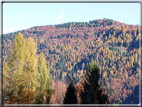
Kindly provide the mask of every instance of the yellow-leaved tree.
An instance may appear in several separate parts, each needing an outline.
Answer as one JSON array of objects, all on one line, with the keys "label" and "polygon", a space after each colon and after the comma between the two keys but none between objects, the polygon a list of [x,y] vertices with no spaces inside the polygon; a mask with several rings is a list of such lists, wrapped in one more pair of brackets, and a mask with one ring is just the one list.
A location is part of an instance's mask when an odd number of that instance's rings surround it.
[{"label": "yellow-leaved tree", "polygon": [[3,99],[5,103],[15,104],[13,103],[20,104],[24,104],[33,103],[33,101],[35,97],[35,89],[38,84],[37,77],[38,73],[37,64],[38,64],[36,56],[36,44],[32,38],[28,38],[27,41],[26,41],[21,33],[19,33],[15,38],[13,45],[10,47],[10,51],[6,60],[4,61],[3,66]]},{"label": "yellow-leaved tree", "polygon": [[45,55],[42,53],[41,53],[38,66],[39,75],[38,79],[39,85],[37,89],[38,93],[37,94],[35,103],[38,104],[48,104],[50,100],[52,89],[50,87],[52,83],[52,80],[50,76],[50,72],[49,67],[48,69],[45,61]]}]

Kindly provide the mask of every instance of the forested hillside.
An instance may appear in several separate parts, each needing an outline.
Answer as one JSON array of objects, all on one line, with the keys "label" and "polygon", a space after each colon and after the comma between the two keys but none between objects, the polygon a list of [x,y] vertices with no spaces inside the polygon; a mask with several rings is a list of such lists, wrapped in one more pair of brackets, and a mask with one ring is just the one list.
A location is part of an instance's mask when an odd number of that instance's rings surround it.
[{"label": "forested hillside", "polygon": [[[92,57],[95,62],[99,65],[101,78],[99,80],[106,93],[108,94],[110,103],[123,103],[128,104],[126,103],[132,104],[130,103],[139,104],[139,93],[135,94],[135,87],[139,87],[139,70],[140,72],[139,65],[140,61],[139,56],[140,47],[139,46],[139,26],[131,25],[126,25],[128,24],[118,22],[118,21],[106,19],[101,20],[95,20],[87,22],[72,22],[60,24],[56,25],[31,27],[30,29],[27,29],[13,33],[5,34],[3,36],[3,56],[4,60],[6,59],[11,45],[12,45],[16,35],[20,32],[23,34],[24,38],[32,37],[37,44],[37,56],[39,57],[41,53],[44,53],[46,62],[46,64],[50,70],[50,75],[54,81],[66,81],[66,84],[68,84],[69,78],[71,76],[75,83],[76,87],[79,85],[86,72],[87,67]],[[136,99],[129,99],[129,95],[130,97],[134,96]]]}]

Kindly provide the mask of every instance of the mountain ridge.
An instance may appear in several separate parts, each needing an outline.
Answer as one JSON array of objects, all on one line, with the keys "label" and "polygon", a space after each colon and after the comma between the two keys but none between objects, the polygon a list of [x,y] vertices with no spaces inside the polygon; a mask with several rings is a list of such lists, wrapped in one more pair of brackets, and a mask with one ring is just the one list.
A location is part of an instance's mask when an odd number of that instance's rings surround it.
[{"label": "mountain ridge", "polygon": [[[93,20],[85,23],[77,22],[66,23],[53,26],[43,26],[33,27],[20,31],[3,35],[3,57],[5,61],[9,48],[13,41],[15,37],[19,32],[22,33],[25,38],[33,37],[37,43],[37,55],[39,56],[40,53],[44,53],[47,61],[47,66],[50,67],[50,73],[54,80],[56,81],[65,79],[68,83],[69,76],[72,76],[75,82],[78,83],[85,73],[87,68],[87,65],[90,61],[92,57],[95,61],[100,67],[101,80],[105,81],[100,85],[105,88],[106,93],[110,94],[110,101],[118,102],[116,98],[123,101],[123,98],[130,95],[133,91],[133,87],[135,87],[138,83],[138,69],[139,71],[138,64],[139,64],[138,60],[139,49],[138,45],[139,41],[139,30],[138,26],[130,25],[118,22],[119,21],[104,19],[101,20]],[[126,48],[124,52],[116,48],[122,46]],[[127,52],[129,48],[129,53]]]}]

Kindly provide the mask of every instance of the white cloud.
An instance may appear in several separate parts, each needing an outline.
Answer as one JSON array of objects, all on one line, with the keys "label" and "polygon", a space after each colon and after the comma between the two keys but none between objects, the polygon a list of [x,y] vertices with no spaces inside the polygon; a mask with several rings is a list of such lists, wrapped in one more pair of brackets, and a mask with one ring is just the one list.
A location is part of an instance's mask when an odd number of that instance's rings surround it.
[{"label": "white cloud", "polygon": [[25,27],[23,26],[7,26],[9,27],[4,27],[3,30],[3,34],[14,32],[20,30],[25,29]]},{"label": "white cloud", "polygon": [[61,12],[58,17],[57,17],[55,21],[56,23],[54,24],[58,24],[61,23],[61,19],[64,17],[62,12]]}]

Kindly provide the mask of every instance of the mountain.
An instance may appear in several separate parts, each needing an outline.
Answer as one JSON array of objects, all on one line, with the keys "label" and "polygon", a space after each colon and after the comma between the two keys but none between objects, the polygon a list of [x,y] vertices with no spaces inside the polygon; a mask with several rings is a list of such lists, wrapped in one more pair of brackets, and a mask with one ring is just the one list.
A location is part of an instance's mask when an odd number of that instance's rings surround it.
[{"label": "mountain", "polygon": [[[31,27],[30,29],[26,29],[21,31],[17,31],[13,33],[5,34],[3,36],[3,55],[4,61],[7,56],[10,47],[14,40],[16,35],[20,32],[26,37],[24,38],[33,37],[37,43],[38,55],[42,52],[45,54],[48,68],[50,66],[50,73],[55,81],[61,80],[65,80],[68,84],[69,76],[71,75],[76,85],[84,75],[86,71],[88,64],[91,60],[92,57],[100,67],[101,81],[101,85],[105,90],[105,91],[109,96],[111,103],[123,103],[124,100],[126,104],[130,102],[124,99],[134,93],[135,88],[139,83],[139,57],[138,59],[139,53],[139,26],[124,24],[126,23],[121,23],[117,21],[108,19],[103,19],[99,20],[94,20],[87,22],[72,22],[60,24],[53,26],[41,26]],[[133,99],[136,100],[138,99]],[[132,101],[135,102],[137,101]]]}]

